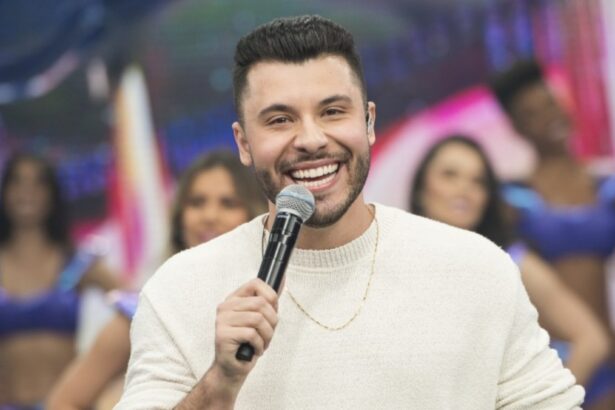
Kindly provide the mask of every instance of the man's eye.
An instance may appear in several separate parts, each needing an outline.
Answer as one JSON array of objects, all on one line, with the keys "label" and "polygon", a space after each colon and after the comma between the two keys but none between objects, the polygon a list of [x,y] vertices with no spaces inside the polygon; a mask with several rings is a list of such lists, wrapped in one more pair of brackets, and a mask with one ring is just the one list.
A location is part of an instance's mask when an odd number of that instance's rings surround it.
[{"label": "man's eye", "polygon": [[276,125],[285,124],[291,121],[286,117],[274,117],[267,123],[270,125]]},{"label": "man's eye", "polygon": [[324,111],[325,116],[326,115],[329,116],[341,114],[343,111],[337,108],[329,108]]}]

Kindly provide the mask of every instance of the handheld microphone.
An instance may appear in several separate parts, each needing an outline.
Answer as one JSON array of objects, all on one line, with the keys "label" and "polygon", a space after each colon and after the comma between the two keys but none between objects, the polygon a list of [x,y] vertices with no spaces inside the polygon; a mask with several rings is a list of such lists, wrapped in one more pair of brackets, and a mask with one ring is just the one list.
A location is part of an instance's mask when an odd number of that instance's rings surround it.
[{"label": "handheld microphone", "polygon": [[[262,280],[278,292],[281,283],[294,246],[298,236],[301,225],[311,217],[315,208],[315,201],[311,192],[302,185],[291,185],[284,188],[276,197],[276,216],[270,233],[268,242],[258,274],[258,278]],[[236,352],[236,358],[241,361],[251,361],[254,354],[254,348],[248,343],[242,343]]]}]

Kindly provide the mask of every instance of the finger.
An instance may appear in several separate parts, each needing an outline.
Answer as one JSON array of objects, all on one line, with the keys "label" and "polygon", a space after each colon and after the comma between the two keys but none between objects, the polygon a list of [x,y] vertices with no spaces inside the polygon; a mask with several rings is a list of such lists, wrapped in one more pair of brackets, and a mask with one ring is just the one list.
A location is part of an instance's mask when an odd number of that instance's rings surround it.
[{"label": "finger", "polygon": [[230,295],[227,298],[227,300],[233,297],[238,297],[261,296],[267,300],[277,310],[278,297],[277,293],[269,286],[260,279],[256,278],[251,280],[243,285]]},{"label": "finger", "polygon": [[266,319],[262,314],[255,312],[227,312],[221,319],[225,324],[226,326],[252,328],[256,329],[264,342],[265,346],[268,346],[273,336],[274,328]]},{"label": "finger", "polygon": [[229,300],[221,304],[218,311],[219,313],[228,311],[241,312],[260,312],[272,326],[275,327],[277,323],[278,319],[277,313],[273,306],[270,303],[260,296],[254,296],[252,297],[242,297],[244,298],[237,297]]},{"label": "finger", "polygon": [[257,356],[264,354],[265,345],[264,341],[256,329],[248,327],[221,327],[218,334],[220,343],[224,349],[234,356],[237,349],[242,343],[249,343],[254,349]]}]

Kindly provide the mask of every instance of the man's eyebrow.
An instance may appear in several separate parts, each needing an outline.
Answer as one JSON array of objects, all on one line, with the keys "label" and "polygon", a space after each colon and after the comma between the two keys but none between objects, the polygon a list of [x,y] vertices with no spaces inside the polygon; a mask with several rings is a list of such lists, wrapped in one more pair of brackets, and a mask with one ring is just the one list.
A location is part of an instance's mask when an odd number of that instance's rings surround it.
[{"label": "man's eyebrow", "polygon": [[[269,114],[273,112],[283,112],[287,113],[296,114],[296,110],[290,106],[285,104],[279,103],[274,103],[261,110],[258,114],[257,118],[262,118]],[[319,107],[323,107],[333,103],[339,102],[343,102],[348,104],[352,104],[352,100],[349,96],[341,94],[337,94],[331,96],[324,99],[319,102]]]},{"label": "man's eyebrow", "polygon": [[340,94],[336,94],[336,95],[331,96],[324,99],[319,103],[320,108],[321,107],[334,103],[338,102],[342,102],[350,104],[352,104],[352,100],[349,96]]},{"label": "man's eyebrow", "polygon": [[289,106],[285,104],[278,103],[274,103],[261,110],[258,114],[257,118],[262,118],[269,114],[273,112],[282,112],[295,114],[296,110]]}]

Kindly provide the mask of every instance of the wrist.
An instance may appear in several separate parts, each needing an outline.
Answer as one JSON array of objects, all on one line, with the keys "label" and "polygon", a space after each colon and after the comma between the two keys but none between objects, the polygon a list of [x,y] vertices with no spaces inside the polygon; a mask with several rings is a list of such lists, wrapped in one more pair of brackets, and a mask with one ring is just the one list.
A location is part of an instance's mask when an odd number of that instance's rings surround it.
[{"label": "wrist", "polygon": [[203,377],[200,384],[204,387],[207,392],[208,401],[212,404],[216,403],[216,408],[225,409],[233,409],[236,398],[245,379],[243,376],[230,376],[220,367],[214,363]]}]

